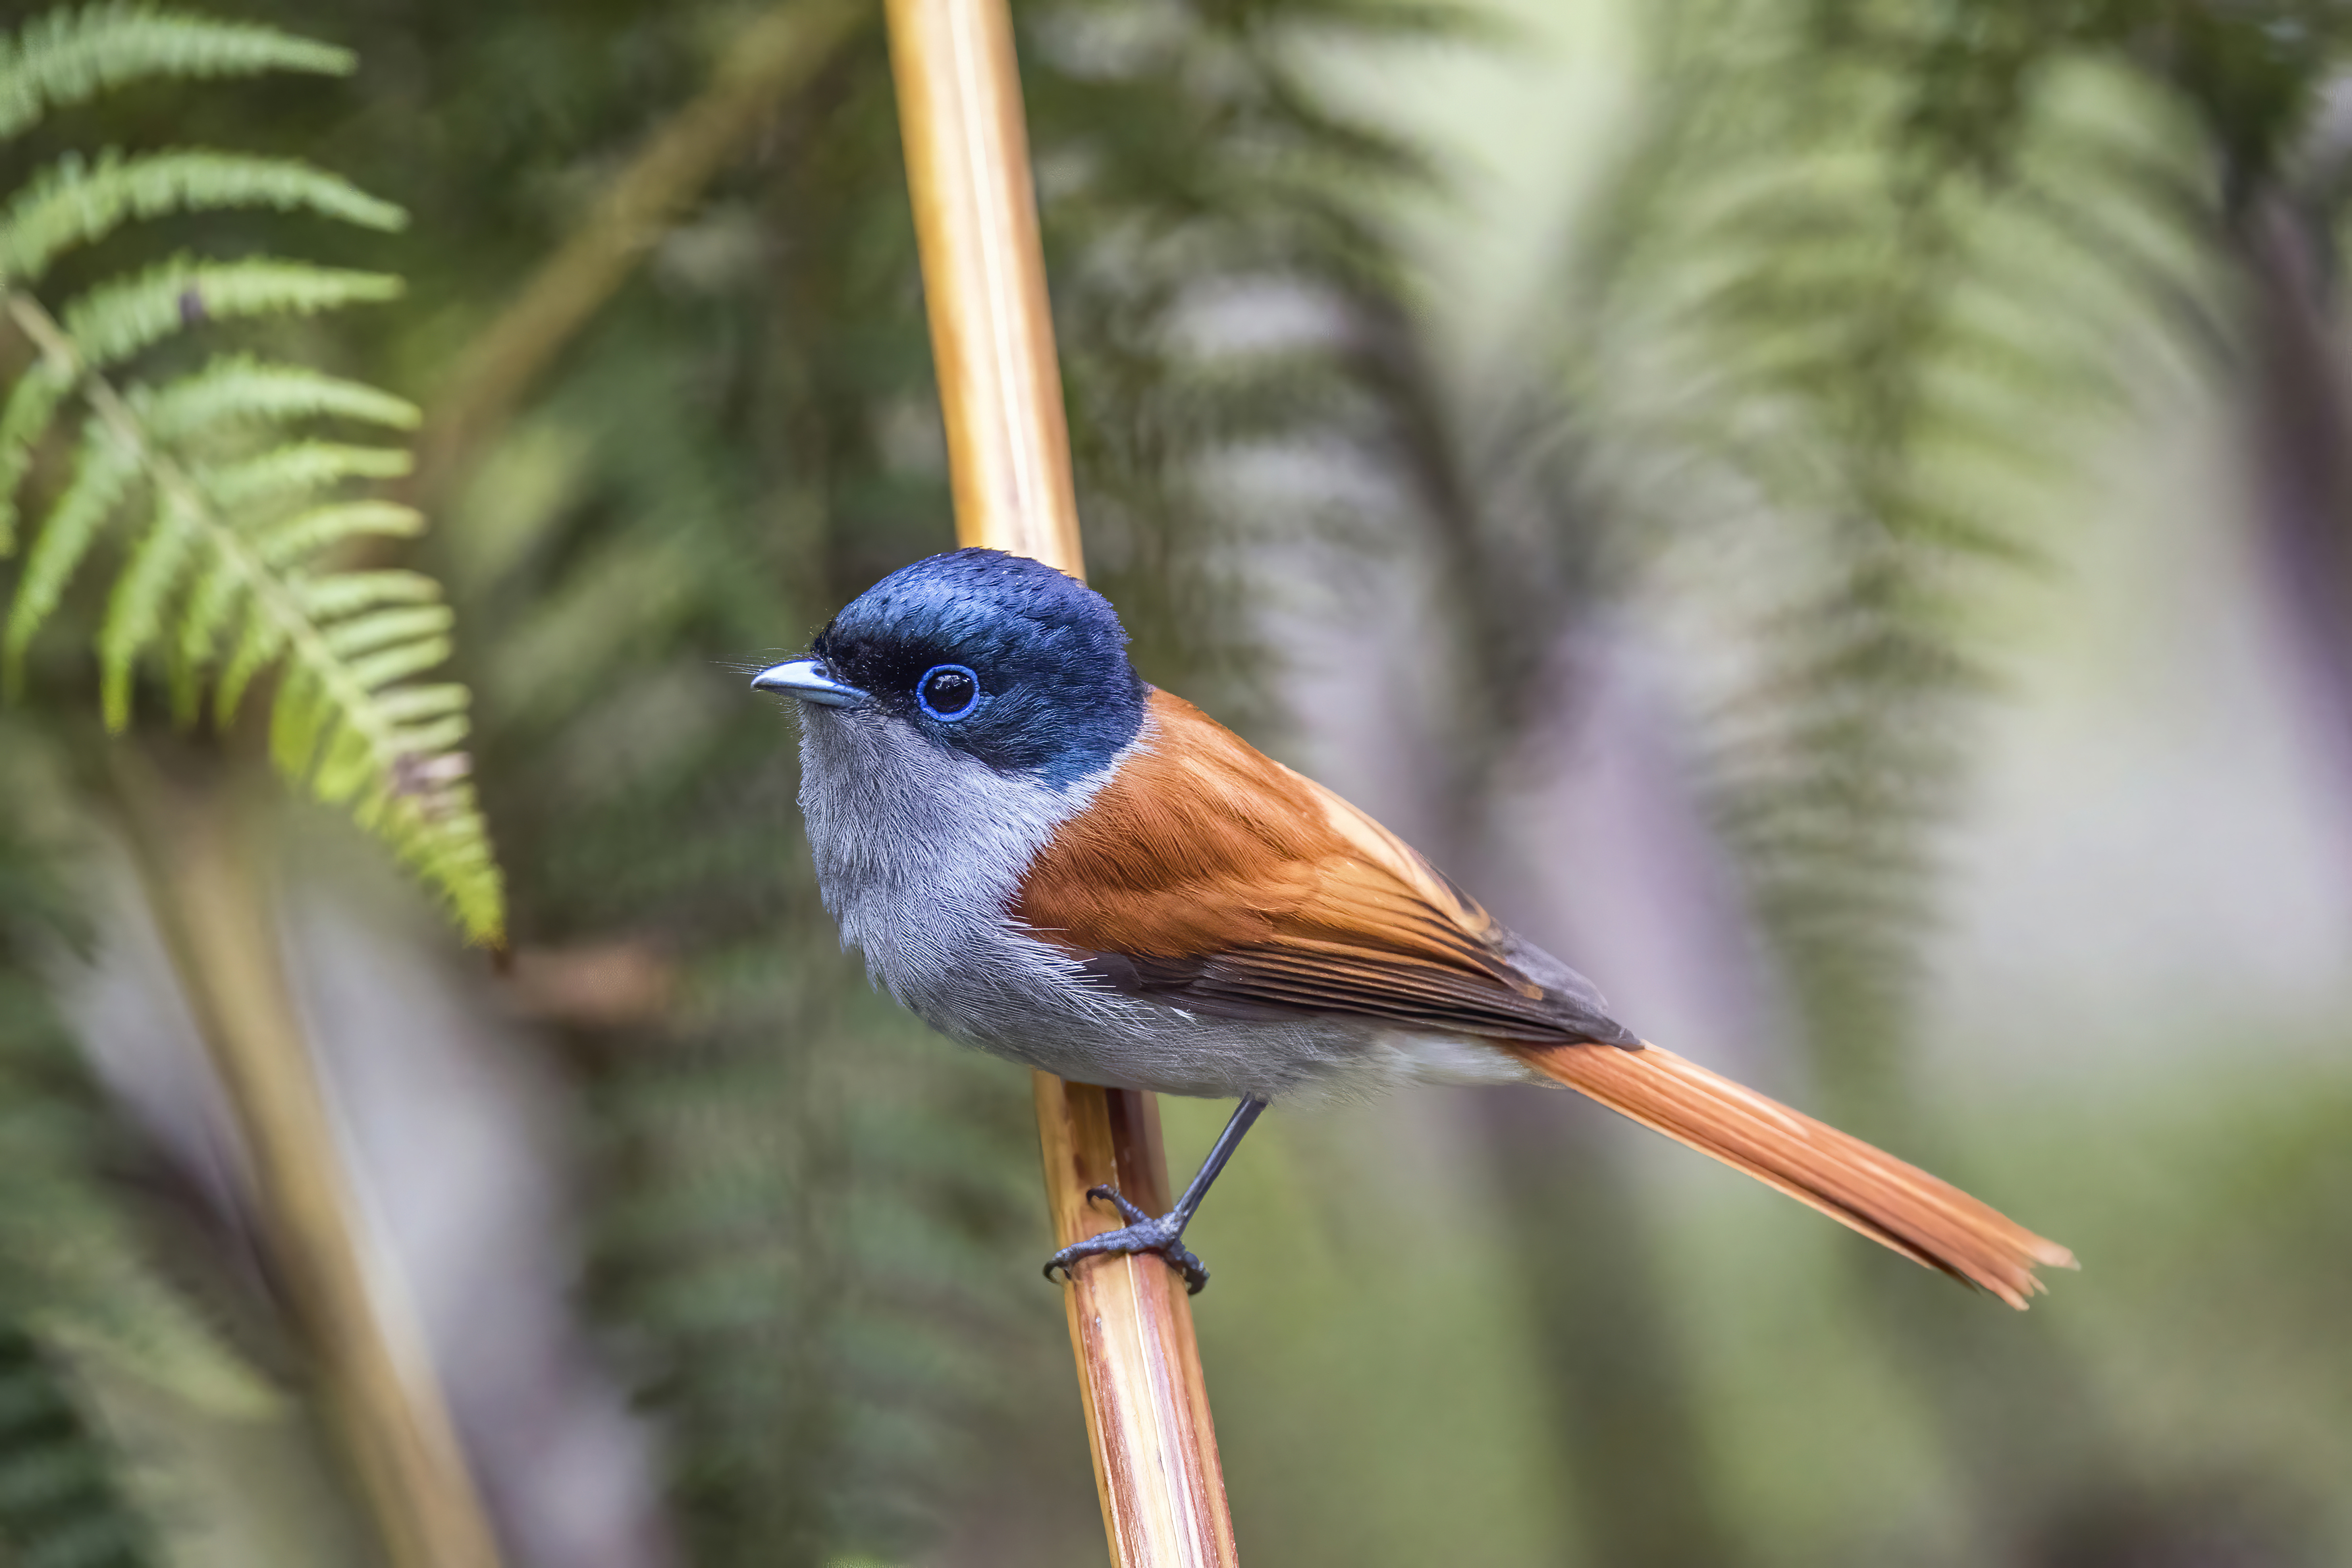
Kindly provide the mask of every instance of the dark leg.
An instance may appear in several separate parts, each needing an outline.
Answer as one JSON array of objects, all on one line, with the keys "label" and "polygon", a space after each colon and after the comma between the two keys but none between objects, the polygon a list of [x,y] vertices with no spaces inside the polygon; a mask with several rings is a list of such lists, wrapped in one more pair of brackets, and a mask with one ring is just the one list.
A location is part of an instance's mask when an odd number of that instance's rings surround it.
[{"label": "dark leg", "polygon": [[1202,1166],[1170,1214],[1155,1217],[1148,1215],[1107,1185],[1091,1188],[1087,1196],[1112,1204],[1129,1223],[1125,1226],[1081,1240],[1055,1253],[1044,1268],[1049,1280],[1059,1268],[1066,1276],[1076,1260],[1091,1256],[1149,1253],[1157,1255],[1185,1276],[1189,1293],[1197,1294],[1208,1281],[1208,1272],[1198,1258],[1181,1247],[1181,1235],[1252,1124],[1268,1105],[1265,1099],[1243,1099]]}]

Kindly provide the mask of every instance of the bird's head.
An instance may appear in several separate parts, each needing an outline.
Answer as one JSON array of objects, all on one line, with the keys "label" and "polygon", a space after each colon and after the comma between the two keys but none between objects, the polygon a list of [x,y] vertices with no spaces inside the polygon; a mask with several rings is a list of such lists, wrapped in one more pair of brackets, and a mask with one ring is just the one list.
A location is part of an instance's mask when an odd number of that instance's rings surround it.
[{"label": "bird's head", "polygon": [[840,611],[814,640],[808,656],[761,671],[752,687],[798,698],[817,723],[838,718],[905,726],[939,746],[968,754],[1003,772],[1028,773],[1057,787],[1094,773],[1132,740],[1141,726],[1146,689],[1125,656],[1126,635],[1109,602],[1077,581],[1038,562],[992,550],[967,548],[927,558],[890,574]]}]

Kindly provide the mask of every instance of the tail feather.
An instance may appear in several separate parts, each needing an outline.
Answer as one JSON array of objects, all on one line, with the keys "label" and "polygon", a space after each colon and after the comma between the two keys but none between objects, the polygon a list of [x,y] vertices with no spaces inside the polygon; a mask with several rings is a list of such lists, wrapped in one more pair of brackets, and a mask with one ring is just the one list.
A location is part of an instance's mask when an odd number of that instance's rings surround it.
[{"label": "tail feather", "polygon": [[2076,1268],[2072,1252],[2027,1230],[1979,1200],[1891,1155],[1652,1045],[1631,1050],[1593,1045],[1544,1046],[1514,1044],[1510,1048],[1533,1068],[1689,1147],[1739,1169],[1894,1250],[1991,1292],[2020,1310],[2046,1288],[2033,1274],[2035,1265]]}]

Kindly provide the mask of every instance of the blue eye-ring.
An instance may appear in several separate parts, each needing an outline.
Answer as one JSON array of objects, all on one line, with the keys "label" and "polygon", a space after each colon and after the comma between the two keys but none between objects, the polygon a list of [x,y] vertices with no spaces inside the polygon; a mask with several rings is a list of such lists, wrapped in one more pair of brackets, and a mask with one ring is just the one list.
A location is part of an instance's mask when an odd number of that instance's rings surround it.
[{"label": "blue eye-ring", "polygon": [[970,714],[982,694],[976,673],[965,666],[949,664],[934,667],[924,674],[917,688],[918,700],[925,713],[940,721],[953,721]]}]

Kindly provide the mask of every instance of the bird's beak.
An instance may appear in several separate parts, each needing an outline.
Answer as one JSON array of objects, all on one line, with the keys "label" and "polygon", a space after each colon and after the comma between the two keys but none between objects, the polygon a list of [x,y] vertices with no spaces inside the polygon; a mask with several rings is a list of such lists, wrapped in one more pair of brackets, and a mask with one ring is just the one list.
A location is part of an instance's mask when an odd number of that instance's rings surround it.
[{"label": "bird's beak", "polygon": [[869,701],[868,692],[832,679],[822,661],[809,658],[779,663],[759,673],[751,683],[753,689],[790,695],[804,701],[829,707],[850,708],[862,706]]}]

